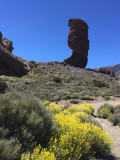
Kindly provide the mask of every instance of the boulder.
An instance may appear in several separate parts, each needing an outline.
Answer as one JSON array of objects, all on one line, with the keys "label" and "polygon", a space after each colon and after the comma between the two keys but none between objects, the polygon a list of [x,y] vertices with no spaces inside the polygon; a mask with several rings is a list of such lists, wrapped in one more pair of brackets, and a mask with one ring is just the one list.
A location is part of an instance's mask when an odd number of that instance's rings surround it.
[{"label": "boulder", "polygon": [[88,31],[88,26],[83,20],[79,19],[70,19],[68,24],[70,28],[70,30],[68,34],[68,46],[73,50],[72,53],[71,57],[68,58],[64,60],[64,62],[74,66],[77,67],[85,68],[87,64],[88,60],[88,52],[89,48]]}]

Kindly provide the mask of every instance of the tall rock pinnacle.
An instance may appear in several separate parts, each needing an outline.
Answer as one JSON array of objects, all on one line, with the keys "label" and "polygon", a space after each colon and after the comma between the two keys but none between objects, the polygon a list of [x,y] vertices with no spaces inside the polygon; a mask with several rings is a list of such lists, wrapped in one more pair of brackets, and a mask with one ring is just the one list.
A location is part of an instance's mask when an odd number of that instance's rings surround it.
[{"label": "tall rock pinnacle", "polygon": [[66,63],[72,65],[76,67],[78,67],[85,68],[87,64],[88,58],[87,59],[88,55],[89,46],[88,33],[88,26],[83,20],[79,19],[70,19],[68,24],[70,28],[70,30],[68,34],[68,46],[72,49],[72,53],[71,57],[68,58],[63,61]]}]

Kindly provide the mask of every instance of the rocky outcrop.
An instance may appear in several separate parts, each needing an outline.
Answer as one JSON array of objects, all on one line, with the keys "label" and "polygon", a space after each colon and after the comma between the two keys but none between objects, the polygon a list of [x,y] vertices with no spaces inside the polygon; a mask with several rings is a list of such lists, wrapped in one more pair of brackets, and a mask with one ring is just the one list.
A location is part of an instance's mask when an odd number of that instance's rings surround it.
[{"label": "rocky outcrop", "polygon": [[10,41],[6,38],[3,38],[2,41],[3,46],[10,52],[12,52],[13,48],[14,49],[12,45],[12,41]]},{"label": "rocky outcrop", "polygon": [[111,70],[115,73],[115,77],[120,79],[120,64],[116,64],[118,65],[115,65],[107,67],[107,68]]},{"label": "rocky outcrop", "polygon": [[70,28],[70,30],[68,34],[68,46],[72,49],[72,53],[71,57],[68,58],[63,61],[66,63],[72,65],[76,67],[78,67],[85,68],[87,64],[88,60],[88,52],[89,48],[88,31],[88,26],[83,20],[79,19],[70,19],[68,24]]},{"label": "rocky outcrop", "polygon": [[101,73],[109,75],[112,77],[115,77],[115,73],[111,70],[107,68],[103,67],[100,68],[96,70],[100,73]]},{"label": "rocky outcrop", "polygon": [[11,53],[13,49],[12,42],[10,41],[6,38],[3,38],[2,40],[2,34],[0,31],[0,75],[14,76],[18,76],[20,77],[26,74],[27,74],[28,70],[27,65],[21,58],[21,60],[17,57],[15,56]]}]

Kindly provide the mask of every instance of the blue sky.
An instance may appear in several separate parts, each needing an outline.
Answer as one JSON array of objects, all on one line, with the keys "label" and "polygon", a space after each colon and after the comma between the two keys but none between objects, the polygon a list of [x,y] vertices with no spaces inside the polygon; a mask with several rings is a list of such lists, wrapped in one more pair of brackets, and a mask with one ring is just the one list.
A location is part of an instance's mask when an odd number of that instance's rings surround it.
[{"label": "blue sky", "polygon": [[90,45],[87,68],[97,68],[103,66],[107,66],[116,64],[120,64],[120,0],[59,0],[0,0],[0,31],[2,32],[3,36],[14,42],[13,43],[14,49],[13,54],[14,54],[26,60],[33,60],[39,62],[58,61],[62,61],[68,57],[72,54],[72,50],[69,48],[67,43],[69,27],[68,26],[68,20],[71,18],[79,18],[83,20],[88,24],[89,28],[88,32],[89,36]]}]

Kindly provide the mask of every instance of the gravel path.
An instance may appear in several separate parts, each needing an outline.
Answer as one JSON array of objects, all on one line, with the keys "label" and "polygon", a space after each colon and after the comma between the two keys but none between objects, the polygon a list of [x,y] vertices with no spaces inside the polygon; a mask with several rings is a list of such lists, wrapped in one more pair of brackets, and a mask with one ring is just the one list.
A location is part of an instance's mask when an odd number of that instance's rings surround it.
[{"label": "gravel path", "polygon": [[[111,151],[112,155],[116,156],[115,157],[120,159],[120,127],[116,126],[113,126],[112,123],[110,123],[107,119],[97,118],[96,118],[103,128],[105,130],[111,135],[115,143],[115,147],[112,151],[112,153]],[[100,105],[104,104],[105,102],[96,102],[94,103],[90,103],[94,106],[95,110],[95,114],[97,113],[97,109],[98,109]],[[110,102],[106,102],[109,103],[115,105],[116,105],[116,103],[120,102],[120,101],[115,102],[117,101],[108,101]]]}]

